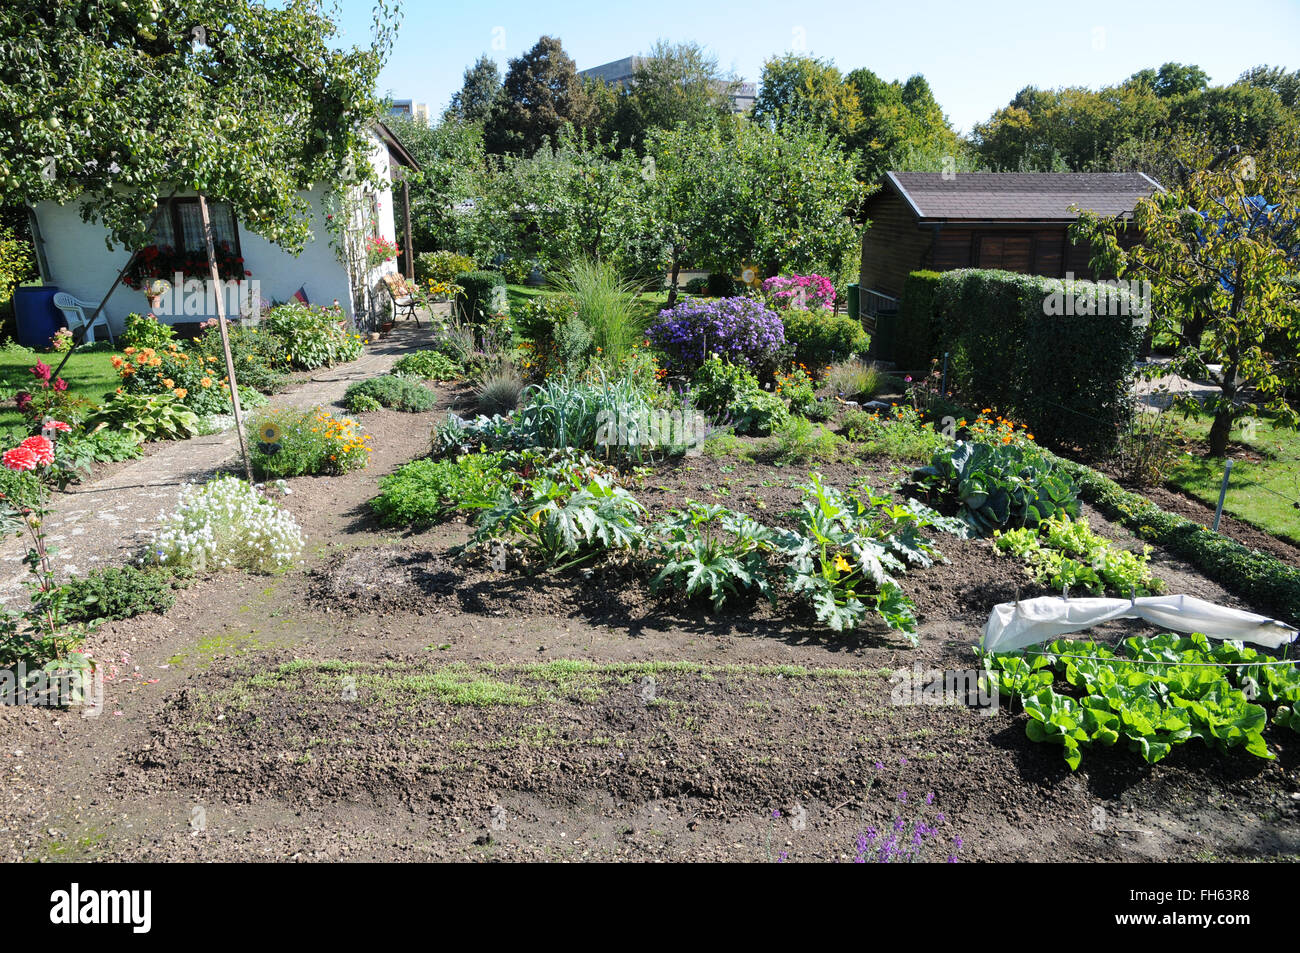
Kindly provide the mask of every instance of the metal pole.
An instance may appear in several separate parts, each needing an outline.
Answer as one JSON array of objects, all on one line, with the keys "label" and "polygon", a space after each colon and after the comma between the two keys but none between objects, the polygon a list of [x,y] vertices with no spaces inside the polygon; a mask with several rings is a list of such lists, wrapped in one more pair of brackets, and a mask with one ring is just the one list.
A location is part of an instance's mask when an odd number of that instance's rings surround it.
[{"label": "metal pole", "polygon": [[1225,501],[1226,494],[1233,465],[1233,461],[1230,457],[1226,462],[1224,474],[1215,515],[1212,528],[1217,533]]},{"label": "metal pole", "polygon": [[946,396],[948,392],[947,382],[948,378],[948,372],[949,352],[944,352],[943,359],[943,368],[941,388],[941,395]]},{"label": "metal pole", "polygon": [[206,245],[210,273],[218,317],[218,326],[222,343],[234,417],[247,479],[253,483],[253,472],[244,427],[235,369],[230,346],[223,299],[208,208],[204,194],[199,192],[198,203]]}]

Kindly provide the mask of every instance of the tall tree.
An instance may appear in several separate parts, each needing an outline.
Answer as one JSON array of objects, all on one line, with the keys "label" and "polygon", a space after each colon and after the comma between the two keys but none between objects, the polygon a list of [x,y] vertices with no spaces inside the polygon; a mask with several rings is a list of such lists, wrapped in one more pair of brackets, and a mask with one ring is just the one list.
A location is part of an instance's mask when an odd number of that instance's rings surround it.
[{"label": "tall tree", "polygon": [[280,10],[249,0],[125,0],[115,4],[68,3],[57,0],[10,0],[0,7],[0,203],[78,200],[84,220],[98,219],[108,228],[109,240],[135,249],[147,244],[158,198],[177,190],[197,191],[226,202],[252,231],[295,252],[303,248],[311,233],[305,191],[313,185],[356,181],[371,169],[364,123],[377,114],[374,84],[396,27],[384,4],[377,9],[375,42],[368,48],[337,48],[337,26],[311,3],[295,0]]},{"label": "tall tree", "polygon": [[918,156],[937,157],[942,169],[945,157],[949,158],[951,167],[968,166],[967,149],[942,112],[927,81],[918,73],[903,83],[896,81],[886,82],[866,68],[852,71],[846,78],[846,83],[856,91],[860,101],[863,119],[850,139],[850,145],[857,154],[864,179],[875,179],[888,169],[900,167],[909,156],[915,162]]},{"label": "tall tree", "polygon": [[1235,420],[1244,415],[1270,411],[1292,427],[1300,420],[1293,397],[1300,385],[1300,308],[1295,285],[1287,281],[1300,264],[1300,150],[1293,136],[1251,153],[1221,153],[1211,164],[1137,204],[1132,220],[1144,241],[1126,248],[1118,239],[1128,226],[1123,218],[1103,219],[1085,211],[1072,229],[1072,237],[1092,242],[1095,267],[1127,279],[1151,282],[1153,331],[1177,342],[1171,370],[1190,379],[1214,381],[1219,391],[1205,404],[1215,417],[1208,437],[1211,456],[1223,456]]},{"label": "tall tree", "polygon": [[1128,83],[1148,88],[1160,98],[1167,98],[1189,94],[1208,87],[1209,75],[1199,67],[1191,64],[1183,64],[1168,62],[1156,69],[1143,69],[1129,78]]},{"label": "tall tree", "polygon": [[774,129],[802,126],[814,128],[843,142],[849,141],[863,120],[862,109],[857,90],[849,84],[831,61],[798,54],[788,54],[765,61],[752,115],[754,121]]},{"label": "tall tree", "polygon": [[1240,76],[1238,82],[1251,86],[1269,89],[1278,94],[1283,105],[1292,110],[1300,108],[1300,69],[1287,73],[1284,68],[1264,65],[1249,69]]},{"label": "tall tree", "polygon": [[452,97],[445,116],[462,122],[483,123],[488,118],[493,104],[501,88],[501,75],[495,61],[483,54],[464,74],[462,87]]},{"label": "tall tree", "polygon": [[481,127],[475,123],[446,118],[435,127],[409,117],[395,117],[387,122],[399,140],[422,166],[422,172],[412,176],[410,191],[412,207],[412,235],[415,253],[434,250],[462,250],[466,203],[479,198],[485,185],[487,171]]},{"label": "tall tree", "polygon": [[573,60],[564,52],[559,38],[543,36],[526,54],[510,60],[500,96],[494,101],[485,125],[485,142],[489,152],[495,154],[531,155],[547,140],[554,142],[561,128],[567,123],[584,130],[594,117],[594,107],[582,84]]},{"label": "tall tree", "polygon": [[701,46],[691,42],[674,44],[661,40],[656,42],[647,56],[639,58],[630,81],[618,93],[616,108],[606,129],[607,136],[644,154],[646,136],[653,131],[671,129],[679,125],[697,129],[715,124],[720,117],[730,112],[729,94],[734,82],[719,72],[717,59]]}]

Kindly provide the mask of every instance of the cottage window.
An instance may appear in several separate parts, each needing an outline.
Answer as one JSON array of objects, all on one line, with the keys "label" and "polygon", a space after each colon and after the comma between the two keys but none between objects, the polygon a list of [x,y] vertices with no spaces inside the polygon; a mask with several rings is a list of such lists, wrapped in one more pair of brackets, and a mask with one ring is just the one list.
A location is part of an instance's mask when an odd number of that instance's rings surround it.
[{"label": "cottage window", "polygon": [[[169,247],[178,252],[199,255],[207,255],[199,206],[197,198],[181,198],[161,201],[154,222],[154,243],[160,247]],[[219,248],[224,244],[233,255],[241,255],[238,228],[232,211],[228,203],[208,201],[208,210],[212,228],[214,244]]]}]

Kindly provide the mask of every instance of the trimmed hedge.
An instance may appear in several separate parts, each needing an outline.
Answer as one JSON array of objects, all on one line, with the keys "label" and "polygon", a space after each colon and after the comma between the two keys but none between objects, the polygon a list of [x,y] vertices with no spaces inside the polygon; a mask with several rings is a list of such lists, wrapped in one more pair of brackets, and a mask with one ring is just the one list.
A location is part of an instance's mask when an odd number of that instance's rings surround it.
[{"label": "trimmed hedge", "polygon": [[459,300],[468,320],[473,321],[477,320],[480,314],[485,315],[504,313],[508,308],[505,277],[501,273],[493,271],[472,271],[456,275],[455,283],[463,289]]},{"label": "trimmed hedge", "polygon": [[899,306],[899,313],[894,345],[894,361],[897,367],[910,371],[927,371],[931,361],[940,354],[939,335],[935,302],[942,273],[931,271],[917,271],[909,274],[905,282]]},{"label": "trimmed hedge", "polygon": [[1085,465],[1057,457],[1056,461],[1071,475],[1082,496],[1109,518],[1120,522],[1136,535],[1158,545],[1193,564],[1208,577],[1290,621],[1300,620],[1300,570],[1267,553],[1250,549],[1185,517],[1165,511],[1144,497],[1125,490],[1113,481]]},{"label": "trimmed hedge", "polygon": [[[1118,307],[1107,308],[1112,314],[1063,313],[1069,310],[1083,311],[1103,300],[1108,290],[1092,282],[1075,281],[1070,288],[1061,280],[994,270],[964,269],[941,273],[936,281],[922,277],[910,283],[912,300],[904,305],[913,326],[923,323],[928,293],[931,326],[937,330],[935,355],[949,352],[949,379],[967,403],[992,407],[1029,425],[1041,443],[1057,447],[1077,447],[1093,453],[1111,449],[1134,410],[1130,382],[1144,329]],[[927,334],[922,331],[915,334],[922,345]],[[1069,307],[1072,297],[1084,307]]]}]

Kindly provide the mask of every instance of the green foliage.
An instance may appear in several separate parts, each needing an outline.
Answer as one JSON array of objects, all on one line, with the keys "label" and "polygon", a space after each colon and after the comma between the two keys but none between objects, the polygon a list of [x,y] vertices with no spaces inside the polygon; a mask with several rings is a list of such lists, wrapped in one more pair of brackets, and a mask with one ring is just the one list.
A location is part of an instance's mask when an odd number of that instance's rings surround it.
[{"label": "green foliage", "polygon": [[376,403],[380,406],[404,412],[417,413],[431,410],[437,403],[437,396],[414,379],[396,374],[389,374],[358,381],[348,386],[343,399],[344,406],[352,412],[361,412],[356,404],[361,403],[361,409],[370,409],[369,402]]},{"label": "green foliage", "polygon": [[254,471],[262,480],[317,474],[336,475],[363,468],[368,464],[370,438],[355,420],[347,417],[336,417],[319,407],[304,409],[289,408],[264,411],[251,421],[252,440],[250,454]]},{"label": "green foliage", "polygon": [[732,427],[737,434],[764,436],[770,434],[788,418],[789,412],[784,402],[775,394],[761,388],[755,376],[747,368],[723,361],[712,355],[696,372],[692,379],[692,399],[699,408]]},{"label": "green foliage", "polygon": [[[237,380],[241,388],[251,388],[266,394],[276,393],[286,385],[289,367],[287,342],[264,329],[245,326],[236,322],[227,322],[227,333]],[[213,322],[195,342],[187,342],[186,348],[199,357],[218,378],[225,378],[224,354],[220,332]]]},{"label": "green foliage", "polygon": [[840,420],[840,429],[849,441],[863,444],[864,452],[896,459],[923,463],[932,459],[937,453],[950,446],[950,439],[935,430],[932,423],[924,421],[919,413],[911,407],[897,408],[894,415],[882,418],[880,414],[859,410],[849,410]]},{"label": "green foliage", "polygon": [[[1274,759],[1262,736],[1269,712],[1255,700],[1277,705],[1274,722],[1290,726],[1294,701],[1300,698],[1300,678],[1292,666],[1221,667],[1261,658],[1255,651],[1227,643],[1212,647],[1202,633],[1185,636],[1165,633],[1152,638],[1132,637],[1124,640],[1122,655],[1099,643],[1059,639],[1032,653],[1015,652],[984,656],[984,662],[1001,691],[1021,698],[1028,716],[1027,735],[1033,741],[1060,745],[1070,770],[1078,769],[1084,747],[1117,745],[1121,740],[1149,764],[1163,760],[1174,746],[1196,738],[1221,753],[1237,748],[1262,759]],[[1052,686],[1058,675],[1079,697],[1057,693]]]},{"label": "green foliage", "polygon": [[1036,448],[1007,444],[969,443],[958,440],[954,447],[937,452],[930,465],[916,470],[912,477],[927,494],[954,501],[959,506],[959,514],[977,534],[986,536],[999,527],[1037,526],[1040,521],[1061,514],[1077,516],[1080,511],[1076,488],[1064,469],[1054,465],[1048,457]]},{"label": "green foliage", "polygon": [[646,55],[638,58],[630,81],[619,88],[603,132],[605,140],[616,139],[619,143],[643,152],[648,133],[659,130],[707,128],[716,124],[731,109],[727,94],[731,82],[719,71],[717,58],[695,42],[670,43],[657,40]]},{"label": "green foliage", "polygon": [[1086,518],[1072,519],[1068,516],[1062,515],[1042,520],[1036,529],[1024,528],[993,532],[995,551],[1014,554],[1026,562],[1028,575],[1038,582],[1057,590],[1067,587],[1072,591],[1084,590],[1097,597],[1109,593],[1124,596],[1136,595],[1147,596],[1164,590],[1164,583],[1154,577],[1149,567],[1150,546],[1146,546],[1140,555],[1120,548],[1092,531]]},{"label": "green foliage", "polygon": [[355,360],[362,355],[363,345],[360,336],[347,330],[345,316],[338,310],[331,308],[317,308],[292,302],[272,308],[261,323],[262,333],[269,333],[278,337],[286,352],[286,360],[292,368],[309,370]]},{"label": "green foliage", "polygon": [[475,263],[471,257],[455,252],[445,251],[426,252],[418,254],[415,259],[415,276],[417,281],[454,282],[457,276],[474,271]]},{"label": "green foliage", "polygon": [[862,401],[870,399],[880,389],[882,382],[880,373],[873,365],[861,360],[854,359],[835,363],[826,368],[823,378],[824,383],[829,387],[833,395],[846,400]]},{"label": "green foliage", "polygon": [[518,369],[513,364],[506,362],[486,372],[475,391],[476,406],[480,414],[490,417],[498,415],[508,415],[516,410],[526,387],[525,382]]},{"label": "green foliage", "polygon": [[436,523],[444,520],[457,511],[486,508],[495,502],[503,485],[502,453],[469,453],[451,459],[437,460],[421,459],[405,464],[379,481],[379,495],[369,502],[382,526]]},{"label": "green foliage", "polygon": [[480,323],[488,316],[502,314],[508,311],[505,277],[498,272],[490,271],[472,271],[458,274],[455,280],[462,290],[459,302],[462,312],[471,323]]},{"label": "green foliage", "polygon": [[62,586],[67,599],[65,611],[68,621],[89,623],[130,618],[147,612],[164,613],[174,604],[177,578],[172,572],[158,569],[127,566],[90,571],[85,577],[75,578]]},{"label": "green foliage", "polygon": [[1280,618],[1300,618],[1300,570],[1267,553],[1250,549],[1189,519],[1163,510],[1140,495],[1126,491],[1113,481],[1088,467],[1056,457],[1056,466],[1074,480],[1081,496],[1097,507],[1106,517],[1120,522],[1137,535],[1190,562],[1208,577],[1261,607],[1277,613]]},{"label": "green foliage", "polygon": [[730,596],[736,597],[741,589],[752,590],[767,597],[774,607],[776,599],[768,553],[776,534],[747,515],[715,505],[692,503],[684,510],[676,510],[653,530],[654,540],[663,564],[651,584],[654,590],[669,586],[683,593],[689,599],[706,595],[716,613]]},{"label": "green foliage", "polygon": [[784,465],[817,462],[828,462],[836,459],[843,442],[841,438],[800,416],[789,416],[774,432],[771,445],[765,450],[773,459]]},{"label": "green foliage", "polygon": [[33,247],[30,241],[21,238],[13,227],[6,223],[0,223],[0,308],[12,312],[10,301],[15,287],[20,283],[36,276],[36,261]]},{"label": "green foliage", "polygon": [[156,350],[163,350],[175,337],[174,328],[170,325],[159,321],[152,315],[143,316],[133,312],[127,316],[120,342],[123,347],[134,347],[138,349],[150,348]]},{"label": "green foliage", "polygon": [[[637,288],[621,278],[617,270],[607,262],[581,256],[572,262],[560,281],[560,287],[574,303],[575,317],[588,331],[600,365],[607,369],[616,368],[644,336],[648,317],[637,302]],[[572,370],[582,370],[571,363],[566,365]]]},{"label": "green foliage", "polygon": [[373,90],[394,34],[395,18],[386,4],[376,8],[369,48],[347,47],[340,43],[339,27],[315,4],[270,5],[233,0],[207,0],[199,6],[174,0],[131,0],[87,6],[20,0],[0,6],[0,90],[23,90],[21,97],[4,97],[0,109],[0,194],[19,202],[79,202],[82,218],[104,224],[114,245],[137,249],[149,244],[156,197],[200,191],[228,203],[238,221],[253,224],[258,236],[299,254],[311,238],[311,214],[303,195],[314,187],[334,187],[368,173],[371,141],[365,127],[378,110]]},{"label": "green foliage", "polygon": [[461,89],[453,94],[445,118],[455,118],[463,122],[482,123],[487,119],[501,88],[501,75],[495,60],[482,54],[472,67],[465,70]]},{"label": "green foliage", "polygon": [[86,422],[88,430],[103,425],[116,430],[129,432],[137,436],[141,442],[160,440],[182,440],[195,435],[199,429],[199,417],[171,393],[139,394],[123,392],[112,395]]},{"label": "green foliage", "polygon": [[511,59],[500,91],[494,97],[483,129],[489,153],[530,156],[548,140],[555,141],[563,126],[569,124],[578,129],[587,127],[594,116],[594,107],[578,76],[574,62],[564,51],[558,38],[543,35],[532,48],[519,57]]},{"label": "green foliage", "polygon": [[898,367],[908,370],[919,370],[927,367],[940,353],[940,317],[936,304],[939,291],[940,272],[920,270],[910,273],[905,281],[901,298],[895,336],[893,360]]},{"label": "green foliage", "polygon": [[1056,280],[995,270],[963,269],[942,273],[935,283],[924,277],[913,282],[907,320],[923,327],[925,318],[920,309],[927,299],[933,309],[930,326],[938,329],[938,349],[950,353],[949,383],[969,405],[994,407],[1003,414],[1025,422],[1043,444],[1105,451],[1112,447],[1132,414],[1131,376],[1141,335],[1139,303],[1125,292],[1088,282]]},{"label": "green foliage", "polygon": [[795,53],[769,59],[765,62],[752,115],[754,121],[779,129],[793,127],[818,129],[843,143],[848,142],[864,119],[856,87],[848,83],[831,61]]},{"label": "green foliage", "polygon": [[[1300,297],[1285,280],[1296,273],[1295,223],[1300,201],[1300,152],[1293,137],[1185,177],[1181,184],[1138,201],[1131,217],[1104,219],[1085,211],[1071,229],[1072,238],[1092,243],[1094,264],[1127,278],[1152,282],[1153,333],[1174,343],[1174,360],[1160,371],[1213,382],[1219,391],[1203,403],[1216,416],[1209,438],[1211,456],[1223,456],[1235,418],[1267,411],[1293,426],[1300,422],[1300,411],[1291,403],[1300,385],[1300,366],[1294,358],[1300,347]],[[1127,248],[1120,235],[1135,226],[1145,239]]]},{"label": "green foliage", "polygon": [[451,358],[438,350],[420,350],[403,355],[393,366],[393,373],[414,376],[422,379],[441,381],[453,380],[463,375],[463,369]]},{"label": "green foliage", "polygon": [[827,310],[792,310],[781,312],[787,343],[794,345],[796,359],[816,372],[837,361],[844,361],[854,356],[866,354],[870,340],[858,320],[846,314],[835,314]]}]

